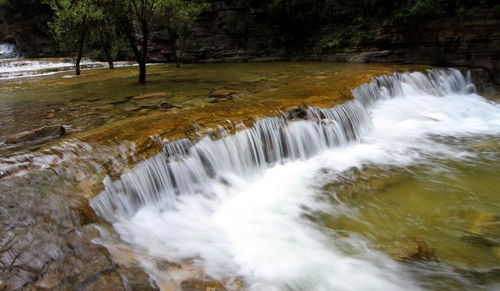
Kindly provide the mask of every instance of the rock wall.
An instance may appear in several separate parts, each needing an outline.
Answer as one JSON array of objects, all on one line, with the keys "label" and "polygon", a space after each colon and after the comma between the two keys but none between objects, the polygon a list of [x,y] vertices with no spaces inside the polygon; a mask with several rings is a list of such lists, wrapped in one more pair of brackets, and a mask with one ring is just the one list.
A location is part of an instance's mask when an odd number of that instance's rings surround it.
[{"label": "rock wall", "polygon": [[24,57],[28,58],[51,57],[56,55],[56,44],[50,36],[48,32],[48,28],[42,28],[28,21],[8,21],[0,14],[0,43],[14,43],[17,47],[17,48]]},{"label": "rock wall", "polygon": [[[351,20],[342,15],[332,18],[338,21],[325,24],[300,46],[300,51],[287,51],[276,44],[280,37],[272,27],[267,26],[260,11],[252,10],[241,13],[244,8],[228,6],[226,2],[214,2],[211,10],[200,17],[189,38],[184,55],[185,61],[192,62],[260,61],[281,60],[372,62],[410,63],[443,66],[479,67],[487,70],[496,83],[500,83],[500,13],[488,11],[476,11],[462,18],[451,18],[428,22],[424,25],[412,26],[373,26],[364,29],[347,24]],[[245,37],[232,34],[228,30],[228,15],[240,14],[244,16],[247,24]],[[339,31],[346,31],[347,28],[351,31],[341,48],[327,48],[321,40],[327,35],[337,36]],[[162,50],[157,49],[153,54],[156,60],[171,60],[170,50],[164,46]],[[364,41],[360,42],[360,30]]]}]

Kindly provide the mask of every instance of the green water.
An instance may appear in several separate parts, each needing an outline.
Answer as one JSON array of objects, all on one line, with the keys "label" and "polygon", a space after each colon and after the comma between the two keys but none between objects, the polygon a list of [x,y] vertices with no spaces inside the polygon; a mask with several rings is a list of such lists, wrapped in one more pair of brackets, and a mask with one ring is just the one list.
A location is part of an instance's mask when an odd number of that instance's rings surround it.
[{"label": "green water", "polygon": [[[148,82],[142,85],[137,82],[137,67],[118,68],[114,70],[103,69],[85,70],[81,76],[73,76],[72,72],[59,73],[54,75],[4,80],[0,80],[0,141],[3,136],[45,125],[64,124],[78,131],[83,130],[129,117],[146,114],[151,110],[147,106],[156,105],[163,101],[167,101],[181,108],[204,105],[214,101],[209,93],[221,88],[236,90],[239,94],[239,98],[246,98],[262,92],[271,92],[290,83],[313,77],[310,86],[315,86],[315,82],[343,71],[360,72],[374,66],[367,65],[324,63],[246,63],[242,64],[208,64],[186,65],[180,68],[176,68],[170,65],[153,65],[148,67]],[[140,101],[130,99],[136,95],[159,92],[165,96]]]},{"label": "green water", "polygon": [[[494,289],[500,287],[500,166],[500,140],[497,136],[478,140],[467,140],[453,141],[474,155],[464,160],[445,160],[434,158],[422,164],[406,168],[391,167],[387,168],[369,167],[361,171],[348,171],[339,178],[324,187],[323,191],[328,200],[336,206],[346,206],[349,210],[340,215],[335,211],[320,214],[318,224],[331,232],[335,240],[342,237],[360,236],[370,242],[373,247],[405,263],[422,285],[435,290],[465,289],[476,288]],[[424,249],[422,254],[415,254],[416,241],[422,244]],[[347,248],[343,248],[346,253],[352,252]]]},{"label": "green water", "polygon": [[[376,249],[403,262],[424,286],[434,290],[500,288],[500,138],[486,137],[477,140],[471,139],[451,140],[447,141],[473,154],[469,159],[445,160],[435,157],[408,168],[369,166],[362,170],[347,171],[324,187],[322,199],[327,199],[332,205],[349,211],[319,213],[311,217],[324,232],[332,234],[332,244],[338,244],[345,253],[355,252],[342,244],[342,239],[360,235]],[[179,69],[166,65],[149,66],[148,84],[142,85],[136,82],[137,67],[130,67],[111,70],[102,69],[85,71],[81,77],[73,77],[71,73],[61,73],[50,76],[0,80],[0,139],[11,134],[47,125],[63,124],[74,131],[81,131],[131,117],[148,114],[157,110],[151,106],[167,101],[181,108],[210,105],[213,100],[210,93],[220,88],[236,90],[240,99],[258,98],[259,94],[269,94],[282,90],[279,94],[314,94],[309,92],[340,72],[350,71],[355,75],[372,67],[367,65],[320,63],[249,63],[243,64],[221,64],[187,65]],[[81,202],[79,195],[73,188],[65,192],[71,193],[71,199],[54,190],[54,185],[72,184],[74,180],[64,179],[59,170],[48,170],[36,174],[22,185],[14,180],[3,189],[10,204],[19,203],[15,211],[33,219],[40,219],[40,208],[53,215],[65,211],[66,204],[73,200]],[[96,170],[83,168],[84,160],[90,160],[97,152],[83,156],[81,152],[75,152],[81,159],[64,168],[72,178],[79,171],[89,175]],[[19,197],[27,201],[37,201],[44,207],[35,207],[28,212]],[[131,97],[149,93],[161,93],[165,95],[138,101]],[[424,254],[412,253],[416,243],[425,246]],[[57,182],[51,183],[44,175],[57,176]],[[48,208],[55,202],[59,203],[56,211]],[[39,241],[47,241],[46,234],[41,233]],[[51,193],[46,199],[40,193]],[[11,225],[18,220],[12,215]],[[103,151],[101,156],[109,156]]]}]

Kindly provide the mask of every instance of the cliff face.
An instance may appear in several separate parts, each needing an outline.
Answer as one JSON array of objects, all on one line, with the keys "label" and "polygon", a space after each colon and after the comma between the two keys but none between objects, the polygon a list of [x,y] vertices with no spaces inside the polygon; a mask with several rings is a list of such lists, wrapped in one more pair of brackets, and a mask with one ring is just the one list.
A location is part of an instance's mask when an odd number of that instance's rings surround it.
[{"label": "cliff face", "polygon": [[[202,15],[191,32],[184,54],[185,61],[192,62],[256,61],[275,60],[317,60],[359,62],[382,62],[409,63],[445,66],[481,67],[487,70],[496,83],[500,83],[500,12],[478,11],[461,18],[451,18],[428,22],[423,25],[383,26],[374,25],[362,28],[348,24],[350,20],[340,13],[333,22],[322,25],[307,38],[296,43],[294,50],[286,50],[279,46],[280,34],[264,23],[259,11],[249,11],[242,13],[243,8],[226,6],[225,2],[214,2],[212,11]],[[245,18],[247,26],[243,37],[231,33],[229,26],[230,15],[238,15]],[[157,46],[153,54],[155,60],[170,59],[168,45]],[[167,43],[165,40],[158,43]]]},{"label": "cliff face", "polygon": [[414,63],[444,66],[455,66],[480,67],[487,70],[496,83],[500,83],[500,14],[488,12],[482,12],[462,19],[447,19],[428,23],[420,27],[393,27],[385,29],[377,29],[372,32],[371,44],[364,48],[357,47],[354,54],[347,54],[346,60],[351,61],[382,62]]},{"label": "cliff face", "polygon": [[50,57],[55,56],[56,52],[56,45],[50,36],[49,37],[48,29],[44,29],[29,21],[21,20],[8,20],[0,14],[0,43],[14,43],[25,58]]}]

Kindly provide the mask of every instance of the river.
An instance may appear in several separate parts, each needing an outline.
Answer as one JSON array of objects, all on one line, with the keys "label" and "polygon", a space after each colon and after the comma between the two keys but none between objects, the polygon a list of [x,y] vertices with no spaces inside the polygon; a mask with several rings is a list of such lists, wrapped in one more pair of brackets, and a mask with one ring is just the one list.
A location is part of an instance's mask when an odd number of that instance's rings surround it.
[{"label": "river", "polygon": [[[315,101],[298,111],[249,111],[258,119],[235,128],[221,127],[218,136],[161,140],[161,152],[130,164],[130,168],[105,178],[89,203],[100,219],[92,222],[101,232],[94,242],[106,246],[116,261],[124,261],[118,249],[125,249],[161,289],[178,288],[186,278],[203,278],[226,290],[412,290],[473,289],[493,290],[500,287],[500,106],[497,99],[479,96],[469,74],[453,69],[418,70],[414,72],[385,74],[351,90],[354,99],[329,107],[316,99],[296,98]],[[222,104],[235,104],[233,110],[253,106],[282,107],[258,102],[264,95],[279,98],[307,95],[323,96],[321,100],[333,99],[324,92],[336,90],[346,72],[374,70],[370,65],[342,65],[323,63],[192,65],[177,71],[169,66],[155,66],[150,89],[132,85],[132,67],[111,72],[100,70],[87,71],[88,81],[83,83],[65,73],[41,77],[27,77],[36,90],[21,92],[27,81],[6,80],[7,103],[16,108],[16,95],[36,103],[49,87],[62,107],[105,101],[94,99],[108,83],[111,87],[106,92],[114,103],[107,109],[117,122],[151,114],[151,108],[143,112],[123,110],[134,95],[160,91],[177,92],[172,100],[182,108],[173,111],[199,114],[205,119],[218,112],[214,97],[206,98],[221,86],[230,87],[241,95]],[[106,156],[109,145],[93,145],[73,153],[81,159],[62,166],[65,171],[90,173],[82,164],[88,163],[87,155]],[[66,142],[76,143],[94,126],[113,127],[113,123],[87,125],[78,120],[72,124],[78,133]],[[51,186],[34,181],[28,189],[51,192]],[[69,87],[73,100],[63,103]],[[78,100],[80,87],[88,94]],[[120,83],[132,93],[119,90]],[[195,93],[181,94],[187,87]],[[55,167],[62,181],[67,178]],[[22,147],[15,149],[26,155]],[[94,164],[103,162],[95,157]]]}]

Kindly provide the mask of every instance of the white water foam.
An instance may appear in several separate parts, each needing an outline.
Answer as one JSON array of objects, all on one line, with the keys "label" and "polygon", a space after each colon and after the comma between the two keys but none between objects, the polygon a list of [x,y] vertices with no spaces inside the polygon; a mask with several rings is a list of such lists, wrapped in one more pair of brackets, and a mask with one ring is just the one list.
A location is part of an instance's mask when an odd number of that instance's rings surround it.
[{"label": "white water foam", "polygon": [[[52,59],[35,59],[31,60],[27,59],[18,59],[0,60],[0,79],[7,79],[38,76],[49,75],[61,72],[74,70],[75,66],[74,62],[70,59]],[[105,67],[104,63],[87,60],[82,60],[81,65],[82,69]]]},{"label": "white water foam", "polygon": [[421,288],[404,267],[371,248],[366,241],[356,237],[344,237],[323,229],[303,217],[307,214],[322,211],[340,215],[350,210],[322,202],[319,189],[335,175],[349,169],[370,164],[406,166],[425,161],[427,157],[459,158],[471,155],[438,140],[452,137],[500,134],[500,106],[476,95],[470,80],[455,70],[398,74],[379,78],[354,90],[356,100],[346,105],[327,110],[309,110],[307,121],[288,121],[279,118],[262,120],[256,127],[217,141],[204,140],[194,146],[185,141],[167,145],[164,153],[142,163],[115,182],[106,181],[106,190],[91,202],[100,215],[111,222],[123,240],[155,256],[179,262],[186,259],[195,259],[209,275],[217,279],[241,277],[251,290],[396,290]]},{"label": "white water foam", "polygon": [[19,58],[22,56],[21,55],[17,50],[16,45],[13,43],[0,43],[0,60],[5,59],[12,59]]},{"label": "white water foam", "polygon": [[[8,79],[43,76],[56,74],[58,73],[72,71],[75,69],[75,64],[73,60],[68,58],[51,58],[29,59],[21,59],[19,58],[2,60],[0,57],[0,79]],[[95,61],[87,59],[83,59],[80,65],[82,70],[88,69],[107,68],[108,64],[104,62]],[[138,66],[135,62],[125,61],[114,61],[114,67],[117,68],[134,66]],[[76,75],[65,75],[61,78],[72,78]],[[150,66],[157,64],[146,64]]]}]

